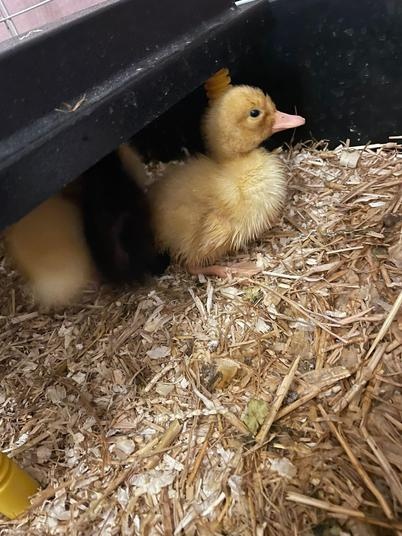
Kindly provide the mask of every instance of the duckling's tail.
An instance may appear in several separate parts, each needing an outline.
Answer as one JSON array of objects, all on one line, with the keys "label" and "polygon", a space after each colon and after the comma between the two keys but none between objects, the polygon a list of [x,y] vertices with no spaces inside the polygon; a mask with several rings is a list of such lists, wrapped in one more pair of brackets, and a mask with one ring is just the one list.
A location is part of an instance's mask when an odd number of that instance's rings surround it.
[{"label": "duckling's tail", "polygon": [[146,172],[145,167],[141,158],[139,154],[133,147],[128,144],[123,144],[118,147],[117,152],[124,169],[134,182],[144,191],[149,182],[149,179]]},{"label": "duckling's tail", "polygon": [[204,85],[205,90],[209,101],[214,100],[226,91],[231,85],[231,79],[228,68],[223,68],[209,78]]}]

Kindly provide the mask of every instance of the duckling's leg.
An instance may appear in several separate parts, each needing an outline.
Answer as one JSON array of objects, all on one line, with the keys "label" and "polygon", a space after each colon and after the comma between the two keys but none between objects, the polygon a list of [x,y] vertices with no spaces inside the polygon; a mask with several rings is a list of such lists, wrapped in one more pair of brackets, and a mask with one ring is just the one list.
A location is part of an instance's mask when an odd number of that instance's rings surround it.
[{"label": "duckling's leg", "polygon": [[249,262],[241,262],[226,266],[214,265],[203,267],[188,267],[189,274],[196,275],[202,274],[204,275],[215,276],[223,278],[234,276],[239,276],[250,277],[259,273],[262,271],[262,268],[258,268],[255,263]]}]

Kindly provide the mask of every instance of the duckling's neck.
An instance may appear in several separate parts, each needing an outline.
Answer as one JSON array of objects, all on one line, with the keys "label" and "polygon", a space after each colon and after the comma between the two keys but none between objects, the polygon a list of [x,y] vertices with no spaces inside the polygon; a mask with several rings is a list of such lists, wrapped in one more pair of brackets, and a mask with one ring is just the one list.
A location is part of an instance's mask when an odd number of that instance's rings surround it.
[{"label": "duckling's neck", "polygon": [[213,160],[218,163],[223,163],[232,161],[242,159],[247,157],[259,148],[254,148],[250,150],[242,152],[239,151],[227,150],[224,148],[220,147],[212,149],[207,147],[207,153],[209,157]]}]

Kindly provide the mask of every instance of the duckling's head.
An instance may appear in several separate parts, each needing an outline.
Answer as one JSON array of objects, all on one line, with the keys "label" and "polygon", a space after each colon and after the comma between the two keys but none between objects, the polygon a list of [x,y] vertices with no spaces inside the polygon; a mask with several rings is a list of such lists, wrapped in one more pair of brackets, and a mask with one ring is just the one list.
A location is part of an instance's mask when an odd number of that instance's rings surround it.
[{"label": "duckling's head", "polygon": [[221,96],[211,102],[202,123],[204,139],[211,155],[219,160],[235,158],[248,153],[259,146],[262,142],[276,132],[290,128],[294,128],[305,123],[304,119],[299,116],[285,114],[276,110],[275,105],[269,96],[265,95],[262,90],[248,86],[230,86]]}]

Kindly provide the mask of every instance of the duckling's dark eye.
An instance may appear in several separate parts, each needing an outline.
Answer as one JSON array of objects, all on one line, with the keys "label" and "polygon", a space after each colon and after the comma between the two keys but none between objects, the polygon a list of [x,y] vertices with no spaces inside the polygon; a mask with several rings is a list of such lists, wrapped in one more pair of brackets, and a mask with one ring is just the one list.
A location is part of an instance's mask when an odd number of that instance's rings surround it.
[{"label": "duckling's dark eye", "polygon": [[250,116],[254,118],[258,117],[260,114],[261,113],[259,109],[252,109],[249,113]]}]

